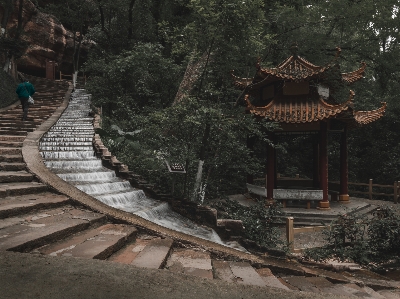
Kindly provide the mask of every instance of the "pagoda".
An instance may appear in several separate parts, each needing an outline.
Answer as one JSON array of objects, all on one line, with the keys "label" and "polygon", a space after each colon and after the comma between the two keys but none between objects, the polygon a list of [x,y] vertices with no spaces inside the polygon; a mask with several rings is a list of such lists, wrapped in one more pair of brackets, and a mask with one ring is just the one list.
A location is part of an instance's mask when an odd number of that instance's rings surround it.
[{"label": "pagoda", "polygon": [[[280,129],[268,133],[269,140],[274,141],[278,134],[305,133],[318,135],[314,147],[313,178],[315,187],[322,191],[322,199],[318,204],[319,209],[329,209],[328,184],[328,132],[333,131],[340,134],[340,183],[339,200],[343,203],[349,202],[348,183],[347,133],[349,129],[369,124],[381,118],[385,114],[386,102],[380,108],[370,111],[354,111],[354,92],[350,89],[348,98],[339,102],[332,92],[332,74],[336,74],[334,81],[350,85],[364,77],[366,65],[363,61],[357,70],[347,73],[341,73],[337,61],[341,51],[338,47],[335,58],[324,66],[318,66],[297,55],[297,46],[291,46],[292,55],[274,68],[262,68],[259,61],[256,66],[256,75],[252,78],[239,78],[232,73],[235,86],[242,91],[242,95],[247,111],[257,118],[265,118],[269,121],[279,123]],[[276,172],[275,149],[269,144],[267,150],[267,171],[266,192],[267,200],[273,200],[276,183]]]}]

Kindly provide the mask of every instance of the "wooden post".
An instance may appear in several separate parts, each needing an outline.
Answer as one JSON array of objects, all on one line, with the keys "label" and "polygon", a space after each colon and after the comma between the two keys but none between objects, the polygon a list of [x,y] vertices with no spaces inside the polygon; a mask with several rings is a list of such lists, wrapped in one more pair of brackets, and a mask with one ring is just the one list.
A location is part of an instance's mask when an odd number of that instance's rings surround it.
[{"label": "wooden post", "polygon": [[287,240],[289,247],[290,251],[293,252],[294,250],[294,233],[293,224],[294,218],[292,217],[287,217],[286,222],[286,234]]},{"label": "wooden post", "polygon": [[394,189],[393,187],[394,191],[394,203],[397,204],[398,196],[398,186],[399,186],[397,181],[395,181],[394,184]]},{"label": "wooden post", "polygon": [[62,72],[60,70],[60,80],[62,80]]},{"label": "wooden post", "polygon": [[373,185],[373,179],[369,179],[369,192],[368,190],[369,194],[369,199],[372,200]]},{"label": "wooden post", "polygon": [[319,188],[319,174],[319,144],[318,139],[315,139],[313,143],[313,187],[315,188]]}]

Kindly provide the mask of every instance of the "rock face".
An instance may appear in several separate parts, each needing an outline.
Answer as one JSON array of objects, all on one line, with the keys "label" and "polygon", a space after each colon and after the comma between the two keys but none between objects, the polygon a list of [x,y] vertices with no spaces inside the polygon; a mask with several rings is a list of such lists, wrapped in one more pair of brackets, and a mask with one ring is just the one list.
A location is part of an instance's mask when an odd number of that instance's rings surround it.
[{"label": "rock face", "polygon": [[[56,61],[58,65],[56,70],[68,74],[72,74],[72,57],[74,48],[73,35],[70,31],[66,30],[62,24],[53,16],[40,12],[30,0],[25,0],[24,3],[22,17],[22,23],[23,31],[22,38],[26,40],[30,45],[25,55],[18,60],[18,70],[35,75],[43,76],[45,72],[46,59]],[[8,21],[7,27],[7,31],[18,26],[18,7],[19,1],[15,1],[14,10]],[[0,6],[0,19],[2,19],[4,14],[4,8]]]}]

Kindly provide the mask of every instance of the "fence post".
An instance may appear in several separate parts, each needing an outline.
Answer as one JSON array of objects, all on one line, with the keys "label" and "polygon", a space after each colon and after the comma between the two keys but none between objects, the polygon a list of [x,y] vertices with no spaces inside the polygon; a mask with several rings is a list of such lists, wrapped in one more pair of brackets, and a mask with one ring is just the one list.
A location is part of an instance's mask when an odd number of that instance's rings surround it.
[{"label": "fence post", "polygon": [[287,241],[289,245],[289,249],[292,253],[294,250],[294,233],[293,224],[294,218],[292,217],[287,217],[286,222],[286,233]]},{"label": "fence post", "polygon": [[372,200],[373,185],[373,179],[369,179],[369,192],[368,190],[369,194],[369,199]]}]

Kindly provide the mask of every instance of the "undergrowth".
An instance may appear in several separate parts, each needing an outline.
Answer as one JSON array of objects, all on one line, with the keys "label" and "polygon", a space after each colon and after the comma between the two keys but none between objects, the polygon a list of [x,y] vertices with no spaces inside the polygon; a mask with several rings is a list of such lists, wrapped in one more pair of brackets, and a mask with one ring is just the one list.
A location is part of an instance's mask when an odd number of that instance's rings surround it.
[{"label": "undergrowth", "polygon": [[227,199],[227,200],[209,203],[210,205],[218,210],[218,215],[223,218],[241,220],[245,229],[244,232],[244,237],[257,243],[258,245],[267,249],[277,249],[287,251],[286,241],[285,243],[281,237],[281,231],[276,225],[282,221],[280,217],[284,215],[281,205],[277,203],[270,205],[266,205],[265,202],[258,202],[256,205],[249,207],[244,206],[235,201]]},{"label": "undergrowth", "polygon": [[332,222],[330,230],[326,229],[323,233],[325,245],[321,247],[310,249],[305,252],[305,258],[317,261],[325,261],[329,259],[333,259],[341,261],[346,261],[355,262],[370,268],[378,268],[382,265],[388,263],[400,262],[400,216],[393,207],[381,207],[371,215],[361,215],[353,213],[345,213],[340,215],[337,220]]}]

